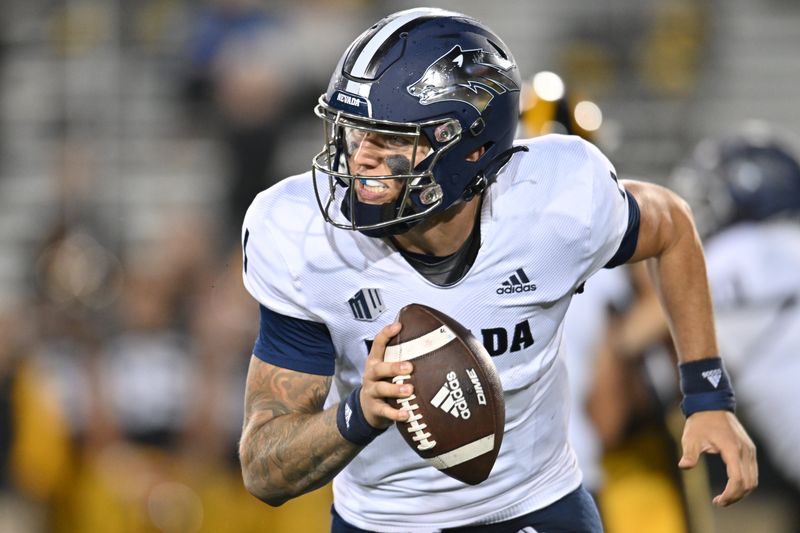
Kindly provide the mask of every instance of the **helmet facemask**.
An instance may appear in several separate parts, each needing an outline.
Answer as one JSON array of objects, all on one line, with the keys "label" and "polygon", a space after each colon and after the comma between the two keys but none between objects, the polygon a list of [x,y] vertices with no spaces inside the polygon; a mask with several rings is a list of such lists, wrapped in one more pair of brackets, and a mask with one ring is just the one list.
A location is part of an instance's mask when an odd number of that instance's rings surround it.
[{"label": "helmet facemask", "polygon": [[[457,119],[445,118],[421,122],[402,123],[372,119],[332,109],[321,99],[314,112],[323,120],[325,145],[312,161],[314,189],[319,206],[326,220],[337,228],[361,231],[370,236],[381,236],[402,233],[442,206],[443,197],[442,188],[434,176],[434,167],[442,156],[461,140],[461,127]],[[380,156],[390,173],[376,176],[359,174],[358,169],[352,168],[354,155],[364,147],[365,143],[380,151]],[[398,195],[387,203],[378,204],[360,200],[356,190],[380,192],[382,181],[399,180],[402,185]],[[435,140],[434,147],[430,141],[431,136]],[[391,189],[396,187],[392,184],[386,184]]]}]

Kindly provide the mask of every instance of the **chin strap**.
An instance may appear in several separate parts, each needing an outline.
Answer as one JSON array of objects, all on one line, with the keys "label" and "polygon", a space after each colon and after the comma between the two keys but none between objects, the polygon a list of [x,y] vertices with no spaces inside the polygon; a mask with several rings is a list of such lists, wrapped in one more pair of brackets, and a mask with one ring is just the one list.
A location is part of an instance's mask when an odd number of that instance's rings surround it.
[{"label": "chin strap", "polygon": [[[354,209],[351,205],[351,199],[350,194],[346,194],[341,204],[340,208],[343,215],[352,222],[355,216],[356,223],[365,225],[378,223],[393,218],[397,210],[397,202],[375,205],[366,204],[356,201],[356,205]],[[399,222],[382,228],[368,229],[359,229],[360,232],[370,237],[384,237],[403,233],[409,230],[411,226],[408,222]]]},{"label": "chin strap", "polygon": [[494,159],[490,161],[482,171],[477,174],[470,184],[466,187],[463,197],[463,201],[468,202],[474,197],[482,194],[499,171],[511,158],[515,153],[529,150],[527,146],[514,146],[497,155]]}]

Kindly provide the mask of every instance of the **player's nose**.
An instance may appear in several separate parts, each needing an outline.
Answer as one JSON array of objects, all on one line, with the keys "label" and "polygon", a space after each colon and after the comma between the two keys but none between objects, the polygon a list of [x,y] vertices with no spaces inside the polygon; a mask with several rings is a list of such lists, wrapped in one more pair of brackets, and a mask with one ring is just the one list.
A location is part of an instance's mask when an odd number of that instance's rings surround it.
[{"label": "player's nose", "polygon": [[353,152],[351,158],[355,172],[364,176],[375,176],[384,174],[382,167],[384,162],[383,154],[381,148],[374,143],[369,141],[366,136],[359,144]]}]

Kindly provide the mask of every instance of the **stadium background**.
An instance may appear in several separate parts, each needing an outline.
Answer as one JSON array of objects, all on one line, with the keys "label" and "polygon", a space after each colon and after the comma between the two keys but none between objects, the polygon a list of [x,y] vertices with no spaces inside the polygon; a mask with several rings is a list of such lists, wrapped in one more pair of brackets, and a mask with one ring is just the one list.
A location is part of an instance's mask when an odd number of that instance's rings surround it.
[{"label": "stadium background", "polygon": [[[329,494],[327,488],[275,510],[260,504],[242,490],[234,452],[240,426],[244,373],[257,326],[257,308],[241,288],[238,251],[239,222],[252,194],[280,177],[306,170],[322,133],[311,109],[341,51],[360,31],[387,12],[424,3],[404,1],[242,0],[4,0],[0,20],[0,532],[258,531],[263,532],[313,532],[325,527]],[[797,87],[800,80],[800,5],[794,0],[508,0],[491,2],[442,0],[436,5],[466,12],[486,22],[506,40],[526,77],[545,69],[560,73],[573,93],[596,101],[605,118],[595,137],[622,173],[661,182],[698,138],[723,133],[746,119],[759,118],[800,133]],[[798,503],[767,475],[760,489],[744,503],[715,513],[717,532],[783,532]]]}]

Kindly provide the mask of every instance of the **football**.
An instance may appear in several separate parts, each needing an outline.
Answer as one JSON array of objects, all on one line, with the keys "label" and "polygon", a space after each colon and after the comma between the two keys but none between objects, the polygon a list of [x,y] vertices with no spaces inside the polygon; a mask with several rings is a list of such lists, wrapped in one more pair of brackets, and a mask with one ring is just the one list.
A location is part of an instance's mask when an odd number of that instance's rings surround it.
[{"label": "football", "polygon": [[442,472],[462,482],[472,485],[482,482],[489,476],[500,449],[504,431],[505,411],[502,387],[493,362],[483,346],[469,331],[452,318],[432,308],[419,304],[410,304],[399,311],[397,319],[402,325],[400,333],[389,341],[383,360],[390,362],[408,360],[413,362],[415,370],[409,375],[394,377],[394,383],[410,383],[415,387],[412,396],[395,400],[401,408],[410,412],[408,420],[396,424],[403,438],[416,453]]}]

